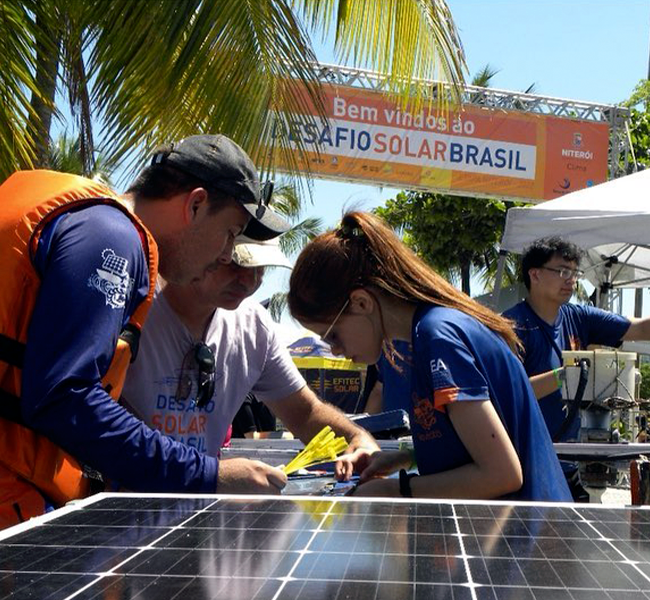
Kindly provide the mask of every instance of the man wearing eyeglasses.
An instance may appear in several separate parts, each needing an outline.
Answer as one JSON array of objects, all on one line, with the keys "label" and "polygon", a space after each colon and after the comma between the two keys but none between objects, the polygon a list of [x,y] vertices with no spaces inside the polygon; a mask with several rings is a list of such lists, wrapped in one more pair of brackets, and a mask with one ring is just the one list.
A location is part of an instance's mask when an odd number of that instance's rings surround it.
[{"label": "man wearing eyeglasses", "polygon": [[[577,281],[585,274],[579,268],[583,252],[577,246],[558,237],[539,239],[524,250],[521,265],[522,279],[528,291],[528,298],[503,313],[505,317],[512,319],[524,349],[522,359],[537,397],[548,428],[555,441],[576,441],[581,421],[578,413],[571,423],[564,424],[567,415],[561,392],[563,377],[562,350],[582,350],[593,344],[617,347],[624,340],[650,340],[650,319],[631,319],[594,307],[569,303]],[[577,476],[576,467],[571,464],[564,470],[571,476]],[[579,487],[573,499],[580,493]]]},{"label": "man wearing eyeglasses", "polygon": [[[207,271],[203,278],[186,285],[168,284],[157,295],[142,336],[138,358],[129,371],[123,393],[123,401],[148,424],[212,456],[217,456],[229,426],[250,391],[264,402],[291,432],[306,443],[326,425],[330,425],[338,434],[346,437],[352,448],[371,452],[379,449],[370,435],[352,423],[335,407],[320,401],[309,388],[293,362],[268,312],[257,302],[249,298],[261,285],[266,267],[290,267],[276,240],[259,242],[240,238],[236,244],[232,263],[220,265]],[[254,492],[277,493],[286,484],[286,478],[280,470],[258,461],[242,459],[221,460],[218,491],[244,493]],[[341,462],[336,466],[339,477],[350,477],[355,457],[350,461]]]},{"label": "man wearing eyeglasses", "polygon": [[0,489],[0,528],[16,523],[104,487],[95,474],[99,471],[118,485],[136,491],[215,492],[219,473],[217,461],[150,428],[113,401],[120,393],[127,365],[137,354],[139,334],[152,300],[158,271],[169,281],[187,285],[218,265],[230,262],[234,240],[242,231],[259,240],[276,236],[289,228],[287,223],[267,207],[270,189],[261,188],[255,165],[236,143],[222,135],[192,136],[157,151],[123,197],[99,183],[73,175],[42,170],[14,172],[0,187]]}]

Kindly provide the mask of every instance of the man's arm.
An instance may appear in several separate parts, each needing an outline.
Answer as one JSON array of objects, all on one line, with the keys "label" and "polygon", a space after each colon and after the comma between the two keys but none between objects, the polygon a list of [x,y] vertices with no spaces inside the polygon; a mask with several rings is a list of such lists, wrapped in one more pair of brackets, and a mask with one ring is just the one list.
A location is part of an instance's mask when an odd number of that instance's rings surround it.
[{"label": "man's arm", "polygon": [[631,323],[626,333],[622,338],[623,341],[641,341],[650,340],[650,318],[639,319],[637,318],[629,318]]},{"label": "man's arm", "polygon": [[[151,429],[112,400],[101,384],[101,379],[108,369],[120,330],[148,288],[147,266],[138,233],[129,219],[114,207],[97,206],[66,215],[44,232],[35,262],[42,281],[31,320],[24,363],[21,405],[26,423],[77,458],[126,488],[138,491],[179,491],[215,492],[217,482],[218,461]],[[121,295],[109,284],[112,280],[108,269],[118,272],[126,280]]]},{"label": "man's arm", "polygon": [[[348,453],[352,455],[350,461],[356,465],[358,470],[363,470],[368,456],[379,450],[377,443],[367,431],[355,425],[337,408],[318,399],[307,385],[298,391],[272,404],[272,408],[275,413],[289,430],[306,444],[328,424],[337,434],[345,437],[349,444]],[[352,469],[344,466],[337,466],[337,475],[349,477]]]},{"label": "man's arm", "polygon": [[562,387],[562,383],[564,379],[564,368],[555,369],[530,377],[529,380],[537,399],[543,398],[555,392]]},{"label": "man's arm", "polygon": [[283,471],[260,461],[243,458],[233,458],[220,461],[217,493],[242,494],[279,494],[286,484],[287,478]]}]

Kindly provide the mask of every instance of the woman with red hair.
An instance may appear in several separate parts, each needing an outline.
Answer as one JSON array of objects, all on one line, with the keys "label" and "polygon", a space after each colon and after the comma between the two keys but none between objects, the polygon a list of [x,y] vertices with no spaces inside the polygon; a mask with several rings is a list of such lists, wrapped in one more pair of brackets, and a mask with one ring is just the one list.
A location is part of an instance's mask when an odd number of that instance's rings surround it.
[{"label": "woman with red hair", "polygon": [[[320,235],[303,250],[291,274],[289,298],[290,313],[303,325],[319,334],[337,354],[342,354],[357,362],[376,363],[382,353],[394,365],[398,356],[391,340],[410,341],[413,347],[410,408],[413,451],[378,452],[368,457],[360,478],[359,495],[455,498],[501,498],[542,501],[572,501],[538,405],[522,365],[516,355],[518,340],[509,321],[457,290],[408,249],[378,217],[364,212],[349,212],[336,230]],[[400,478],[385,478],[399,470]],[[417,465],[417,474],[406,472]]]}]

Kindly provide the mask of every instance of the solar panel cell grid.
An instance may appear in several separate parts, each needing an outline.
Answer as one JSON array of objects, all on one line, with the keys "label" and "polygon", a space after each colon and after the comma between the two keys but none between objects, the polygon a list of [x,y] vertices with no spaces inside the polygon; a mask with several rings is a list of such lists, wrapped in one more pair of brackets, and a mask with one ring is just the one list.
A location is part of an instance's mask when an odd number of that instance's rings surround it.
[{"label": "solar panel cell grid", "polygon": [[285,600],[289,599],[448,600],[564,599],[571,600],[650,600],[650,510],[583,506],[418,501],[400,502],[335,499],[212,497],[138,497],[103,495],[0,540],[0,597],[51,599],[228,599]]}]

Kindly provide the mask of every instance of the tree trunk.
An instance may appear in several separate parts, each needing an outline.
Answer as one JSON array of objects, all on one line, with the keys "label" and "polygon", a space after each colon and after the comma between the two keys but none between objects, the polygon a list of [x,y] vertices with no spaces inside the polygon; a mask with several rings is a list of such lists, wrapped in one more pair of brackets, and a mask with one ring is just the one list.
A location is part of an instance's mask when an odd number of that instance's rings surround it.
[{"label": "tree trunk", "polygon": [[470,295],[470,265],[461,265],[461,283],[462,291],[468,295]]},{"label": "tree trunk", "polygon": [[[32,94],[31,105],[35,114],[29,116],[29,129],[34,132],[35,160],[35,167],[47,167],[51,123],[55,105],[56,84],[59,62],[61,39],[61,31],[57,30],[49,30],[49,37],[54,47],[37,44],[36,49],[36,60],[37,68],[35,80],[41,96]],[[44,23],[45,19],[36,14],[36,21],[38,26],[46,30]]]}]

